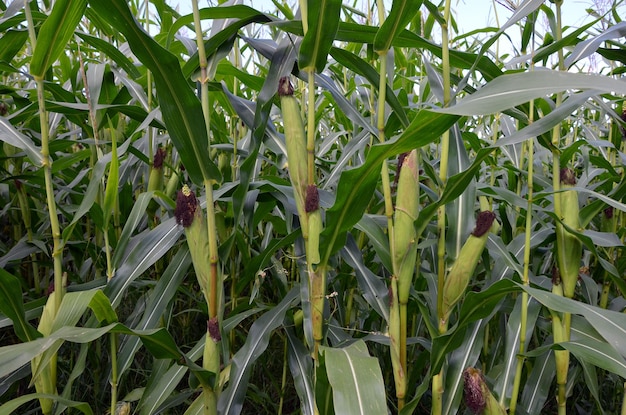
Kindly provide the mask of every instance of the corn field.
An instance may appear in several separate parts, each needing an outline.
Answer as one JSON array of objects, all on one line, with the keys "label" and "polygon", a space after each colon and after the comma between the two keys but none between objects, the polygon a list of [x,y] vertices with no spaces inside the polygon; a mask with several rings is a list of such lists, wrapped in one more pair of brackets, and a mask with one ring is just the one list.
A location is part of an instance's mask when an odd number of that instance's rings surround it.
[{"label": "corn field", "polygon": [[[0,414],[301,414],[305,415],[454,414],[626,414],[626,42],[625,2],[618,0],[585,4],[563,0],[476,1],[476,6],[496,14],[498,24],[463,33],[452,0],[341,1],[337,0],[279,0],[249,5],[237,0],[216,3],[181,0],[185,7],[162,0],[0,0]],[[564,21],[563,10],[577,6],[586,17],[583,23]]]}]

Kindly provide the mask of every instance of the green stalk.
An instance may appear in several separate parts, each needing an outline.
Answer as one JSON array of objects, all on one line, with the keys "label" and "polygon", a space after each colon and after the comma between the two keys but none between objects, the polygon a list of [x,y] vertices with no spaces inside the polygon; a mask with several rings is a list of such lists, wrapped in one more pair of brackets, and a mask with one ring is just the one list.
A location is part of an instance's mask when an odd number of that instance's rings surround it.
[{"label": "green stalk", "polygon": [[[204,182],[207,216],[208,261],[207,302],[209,315],[208,330],[203,357],[203,367],[216,374],[216,383],[219,378],[220,360],[219,343],[221,339],[219,324],[221,313],[219,309],[219,294],[222,290],[220,278],[218,274],[218,260],[217,233],[213,194],[213,180],[205,177]],[[206,131],[209,138],[207,144],[210,154],[210,111],[208,89],[207,59],[204,44],[198,5],[198,0],[194,0],[192,3],[200,70],[201,101]],[[216,385],[204,385],[204,415],[217,414],[217,396]]]},{"label": "green stalk", "polygon": [[115,415],[117,406],[118,378],[117,351],[117,333],[110,333],[110,342],[111,364],[112,371],[111,372],[111,406],[110,413]]},{"label": "green stalk", "polygon": [[[413,222],[417,216],[419,193],[417,151],[413,151],[407,158],[411,157],[410,166],[402,173],[401,167],[402,161],[399,162],[397,175],[399,179],[397,194],[395,218],[387,160],[383,161],[381,168],[381,174],[389,243],[393,261],[392,277],[390,283],[390,309],[389,332],[391,344],[390,349],[399,411],[404,407],[407,387],[406,383],[408,374],[406,350],[407,326],[407,307],[409,292],[414,272],[416,255],[416,238]],[[385,112],[386,92],[388,73],[388,49],[377,51],[380,63],[376,125],[378,134],[379,142],[384,143],[386,139],[385,134]],[[385,8],[383,0],[377,0],[378,22],[382,26],[385,20]]]},{"label": "green stalk", "polygon": [[[42,313],[38,329],[44,336],[51,334],[53,322],[58,312],[65,291],[62,267],[63,245],[61,239],[61,232],[58,218],[52,178],[52,161],[50,155],[49,144],[50,140],[48,114],[46,110],[44,91],[44,79],[39,76],[35,77],[39,110],[41,137],[41,152],[46,194],[46,200],[49,214],[51,233],[53,241],[52,253],[54,278],[54,292],[50,295]],[[57,373],[57,356],[55,352],[37,378],[33,379],[37,392],[56,395]],[[31,45],[34,51],[37,42],[32,14],[30,8],[29,2],[25,0],[24,6]],[[53,412],[53,403],[52,399],[40,398],[41,411],[46,415]],[[32,368],[38,367],[41,363],[41,355],[31,361]]]},{"label": "green stalk", "polygon": [[[567,279],[563,281],[564,273],[563,264],[570,264],[576,261],[580,261],[580,258],[573,258],[574,255],[564,251],[566,243],[569,244],[568,237],[564,236],[565,232],[561,223],[557,221],[556,225],[557,239],[557,260],[559,260],[560,276],[553,287],[553,292],[569,297],[573,296],[572,282]],[[560,192],[561,186],[561,172],[559,148],[561,127],[560,123],[552,129],[553,158],[553,169],[554,213],[559,218],[563,218],[562,196]],[[558,415],[566,415],[566,387],[569,362],[569,352],[565,350],[555,351],[558,394],[557,398],[558,404]],[[555,313],[553,317],[553,336],[555,342],[568,341],[570,336],[571,313],[563,313],[562,319]],[[561,8],[564,0],[554,0],[556,11],[556,25],[555,42],[562,40],[562,27]],[[565,71],[563,51],[558,49],[558,66],[560,71]],[[562,104],[562,93],[556,93],[556,108]]]},{"label": "green stalk", "polygon": [[[528,139],[528,190],[525,229],[524,259],[522,281],[525,286],[529,286],[529,275],[532,227],[533,197],[534,173],[534,138]],[[515,412],[519,391],[524,360],[528,309],[528,293],[523,291],[522,296],[520,326],[520,337],[519,352],[517,356],[517,362],[512,394],[510,402],[510,413],[514,414]],[[529,124],[533,122],[534,106],[534,101],[531,101],[529,108]],[[503,390],[500,399],[500,405],[504,407],[504,399],[506,395]]]},{"label": "green stalk", "polygon": [[[437,303],[437,310],[439,325],[439,331],[441,335],[447,331],[447,320],[444,315],[444,288],[446,275],[445,274],[445,222],[446,216],[444,204],[438,208],[437,220],[438,238],[437,254],[438,258],[438,265],[437,272],[438,280]],[[449,57],[449,38],[450,0],[446,0],[444,8],[444,21],[441,26],[442,32],[442,68],[444,101],[443,106],[448,106],[451,98],[450,62]],[[443,383],[443,366],[441,371],[433,376],[432,387],[433,402],[432,407],[432,414],[439,415],[442,413],[444,388]],[[440,169],[439,174],[441,185],[441,192],[447,180],[448,163],[449,155],[449,130],[442,135],[441,142]]]}]

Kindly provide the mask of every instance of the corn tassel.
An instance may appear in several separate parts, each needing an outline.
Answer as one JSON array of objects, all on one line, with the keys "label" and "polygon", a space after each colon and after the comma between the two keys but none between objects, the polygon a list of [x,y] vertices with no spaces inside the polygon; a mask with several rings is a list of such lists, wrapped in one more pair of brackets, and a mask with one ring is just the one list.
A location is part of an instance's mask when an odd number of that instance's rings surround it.
[{"label": "corn tassel", "polygon": [[557,259],[561,281],[563,285],[563,292],[565,297],[573,298],[579,274],[580,261],[582,254],[582,243],[577,237],[569,232],[563,225],[566,225],[575,230],[580,229],[578,197],[577,191],[573,190],[566,190],[576,184],[576,179],[574,173],[571,169],[562,169],[560,173],[561,188],[565,190],[554,197],[560,197],[561,205],[561,218],[563,223],[557,222],[556,226],[557,240],[556,244],[557,248]]},{"label": "corn tassel", "polygon": [[481,256],[487,241],[488,234],[490,229],[495,226],[495,214],[490,211],[482,211],[478,216],[475,229],[465,242],[446,279],[444,287],[443,298],[444,320],[446,323],[454,305],[462,298]]}]

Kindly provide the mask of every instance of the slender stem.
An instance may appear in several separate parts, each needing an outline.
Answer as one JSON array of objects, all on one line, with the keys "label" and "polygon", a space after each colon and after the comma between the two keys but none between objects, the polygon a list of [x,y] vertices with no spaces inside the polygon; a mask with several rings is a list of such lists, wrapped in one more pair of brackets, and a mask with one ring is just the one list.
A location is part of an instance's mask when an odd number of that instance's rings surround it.
[{"label": "slender stem", "polygon": [[[442,335],[447,329],[447,320],[444,315],[443,304],[443,294],[445,282],[445,243],[446,239],[445,224],[446,220],[445,205],[438,207],[437,217],[438,237],[437,255],[438,259],[437,273],[438,277],[437,306],[437,311],[439,326],[439,331]],[[451,1],[446,0],[444,8],[444,21],[441,26],[442,32],[442,67],[444,108],[449,105],[451,98],[451,81],[449,51],[449,25]],[[440,372],[433,377],[432,386],[433,401],[432,406],[432,414],[437,415],[442,414],[443,404],[443,394],[444,390],[443,381],[443,367]],[[441,192],[445,186],[447,179],[449,152],[449,131],[442,133],[439,173]]]},{"label": "slender stem", "polygon": [[[529,275],[532,227],[533,197],[534,173],[534,137],[528,140],[528,187],[525,232],[524,259],[522,281],[525,286],[529,286]],[[528,307],[528,293],[523,290],[521,308],[520,337],[519,352],[517,356],[517,362],[513,388],[510,404],[510,413],[514,415],[516,407],[519,391],[524,360],[526,338]],[[534,105],[534,101],[531,101],[529,108],[529,122],[533,123]],[[504,408],[504,398],[507,394],[503,392],[499,402]]]},{"label": "slender stem", "polygon": [[117,352],[117,333],[111,333],[110,336],[111,370],[112,368],[111,377],[111,406],[110,413],[114,414],[116,413],[118,386],[118,375]]},{"label": "slender stem", "polygon": [[[207,232],[209,244],[209,266],[208,291],[209,295],[208,302],[208,308],[209,318],[216,321],[218,325],[221,317],[219,295],[222,289],[218,271],[217,229],[216,225],[213,192],[213,181],[205,175],[204,183],[206,199],[207,221]],[[203,116],[208,139],[206,144],[210,155],[210,111],[208,91],[208,74],[207,69],[208,65],[204,43],[198,5],[198,0],[192,2],[200,71],[201,103],[203,112]],[[203,367],[219,375],[220,357],[218,343],[219,339],[214,338],[207,333],[203,358]],[[204,388],[204,414],[217,414],[217,397],[214,384]]]},{"label": "slender stem", "polygon": [[288,349],[287,338],[285,335],[283,343],[283,365],[281,383],[281,390],[277,415],[282,415],[283,411],[284,398],[287,382],[287,376],[288,354]]}]

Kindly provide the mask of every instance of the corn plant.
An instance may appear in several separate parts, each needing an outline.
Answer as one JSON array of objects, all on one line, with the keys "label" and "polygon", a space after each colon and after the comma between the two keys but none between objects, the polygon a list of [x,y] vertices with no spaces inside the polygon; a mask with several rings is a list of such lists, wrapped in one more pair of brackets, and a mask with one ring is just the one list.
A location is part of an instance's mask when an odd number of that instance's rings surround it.
[{"label": "corn plant", "polygon": [[497,26],[461,32],[454,2],[422,0],[362,2],[273,0],[270,11],[235,0],[208,6],[197,1],[0,0],[0,379],[0,414],[22,413],[199,414],[455,414],[626,413],[626,362],[625,157],[624,2],[589,7],[585,22],[568,22],[563,13],[573,2],[526,0],[495,7]]}]

